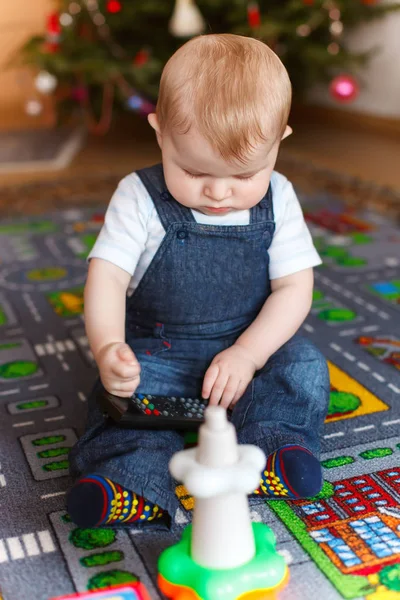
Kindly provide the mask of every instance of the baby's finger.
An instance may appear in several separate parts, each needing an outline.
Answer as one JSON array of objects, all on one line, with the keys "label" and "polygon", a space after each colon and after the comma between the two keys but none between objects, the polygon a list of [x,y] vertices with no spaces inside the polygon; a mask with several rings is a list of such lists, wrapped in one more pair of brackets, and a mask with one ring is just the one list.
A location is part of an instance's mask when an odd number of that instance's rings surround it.
[{"label": "baby's finger", "polygon": [[116,396],[124,398],[130,398],[134,392],[131,390],[126,391],[120,390],[116,390],[112,388],[111,389],[110,393]]},{"label": "baby's finger", "polygon": [[117,349],[117,355],[120,359],[121,360],[127,363],[133,364],[138,363],[137,359],[135,355],[127,343]]},{"label": "baby's finger", "polygon": [[243,381],[240,381],[235,395],[231,403],[231,408],[233,408],[243,395],[245,392],[247,388],[247,383]]},{"label": "baby's finger", "polygon": [[223,408],[227,409],[231,404],[236,394],[238,386],[238,382],[236,378],[230,377],[225,387],[220,404]]},{"label": "baby's finger", "polygon": [[210,397],[210,402],[209,400],[210,405],[215,405],[219,404],[229,378],[229,376],[225,375],[220,372],[213,386]]},{"label": "baby's finger", "polygon": [[140,382],[140,378],[138,378],[131,380],[127,382],[115,381],[111,382],[108,388],[111,393],[118,396],[125,397],[130,397],[134,393]]},{"label": "baby's finger", "polygon": [[210,395],[213,386],[218,376],[219,372],[219,367],[215,364],[211,364],[207,370],[204,378],[202,392],[202,396],[204,399],[208,399]]},{"label": "baby's finger", "polygon": [[127,364],[119,360],[119,361],[113,363],[111,369],[113,374],[117,377],[126,380],[132,379],[136,377],[140,374],[141,368],[139,363],[137,362],[134,364]]}]

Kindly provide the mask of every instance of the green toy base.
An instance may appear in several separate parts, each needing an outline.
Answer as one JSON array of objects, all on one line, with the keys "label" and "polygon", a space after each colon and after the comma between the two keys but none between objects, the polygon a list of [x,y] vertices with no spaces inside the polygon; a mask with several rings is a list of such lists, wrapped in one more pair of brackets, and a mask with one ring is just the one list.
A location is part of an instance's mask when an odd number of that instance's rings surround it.
[{"label": "green toy base", "polygon": [[246,564],[234,569],[222,569],[216,570],[204,568],[193,561],[190,554],[191,536],[191,525],[186,528],[179,543],[165,550],[160,557],[158,565],[160,586],[163,592],[171,598],[178,600],[231,600],[255,598],[254,592],[259,593],[258,598],[267,597],[273,598],[275,592],[286,584],[288,577],[288,570],[283,557],[276,552],[276,541],[274,533],[267,525],[253,522],[252,526],[255,540],[256,550],[254,558]]}]

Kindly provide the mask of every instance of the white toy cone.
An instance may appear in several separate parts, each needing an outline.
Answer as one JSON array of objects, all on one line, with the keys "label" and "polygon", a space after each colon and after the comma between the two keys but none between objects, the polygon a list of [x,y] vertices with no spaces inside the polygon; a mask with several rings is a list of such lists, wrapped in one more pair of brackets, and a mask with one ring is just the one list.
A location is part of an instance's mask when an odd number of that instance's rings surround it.
[{"label": "white toy cone", "polygon": [[176,0],[174,11],[169,24],[169,29],[172,34],[177,37],[191,37],[202,33],[205,28],[205,22],[200,11],[193,0]]},{"label": "white toy cone", "polygon": [[235,428],[227,419],[226,411],[220,407],[209,407],[205,413],[205,423],[200,427],[198,447],[177,453],[170,462],[170,471],[176,479],[183,482],[188,491],[195,499],[191,545],[191,557],[197,564],[210,569],[234,569],[250,561],[255,555],[255,544],[247,497],[259,484],[261,470],[265,467],[265,454],[255,446],[238,445]]}]

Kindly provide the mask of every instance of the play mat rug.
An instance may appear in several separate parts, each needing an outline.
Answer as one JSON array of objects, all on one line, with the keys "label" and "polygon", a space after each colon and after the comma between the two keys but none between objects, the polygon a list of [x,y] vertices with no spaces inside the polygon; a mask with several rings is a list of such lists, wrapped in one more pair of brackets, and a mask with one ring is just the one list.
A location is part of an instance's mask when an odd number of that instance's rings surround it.
[{"label": "play mat rug", "polygon": [[[157,558],[161,550],[176,541],[172,534],[130,529],[84,530],[74,527],[64,509],[65,493],[72,482],[68,475],[68,453],[83,427],[87,397],[96,374],[82,323],[82,294],[86,271],[85,259],[101,226],[103,215],[92,210],[70,210],[32,219],[1,221],[0,230],[0,596],[1,600],[44,600],[63,595],[94,592],[109,585],[141,580],[153,600],[161,600],[155,584]],[[318,499],[294,502],[278,501],[252,506],[252,520],[267,522],[277,534],[278,548],[290,565],[291,581],[280,597],[284,600],[359,600],[400,600],[400,235],[392,223],[373,213],[354,213],[332,198],[321,196],[311,201],[303,198],[307,219],[325,264],[316,271],[313,309],[301,331],[318,345],[328,358],[331,377],[331,402],[322,442],[325,485]],[[174,518],[182,527],[189,521],[193,502],[181,485],[175,489],[182,506]]]}]

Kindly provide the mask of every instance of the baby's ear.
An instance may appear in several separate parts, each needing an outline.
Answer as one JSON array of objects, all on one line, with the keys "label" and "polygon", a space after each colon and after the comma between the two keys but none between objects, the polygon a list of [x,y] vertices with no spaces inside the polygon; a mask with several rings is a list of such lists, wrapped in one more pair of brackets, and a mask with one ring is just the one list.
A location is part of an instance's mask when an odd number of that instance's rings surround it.
[{"label": "baby's ear", "polygon": [[159,147],[162,148],[162,136],[158,120],[156,113],[152,113],[148,115],[148,121],[151,127],[155,130]]},{"label": "baby's ear", "polygon": [[292,134],[293,130],[292,129],[289,125],[287,125],[283,135],[281,139],[282,140],[283,140],[288,137],[288,136]]},{"label": "baby's ear", "polygon": [[160,129],[157,116],[156,113],[150,113],[147,118],[150,125],[156,132],[156,133],[160,133]]}]

